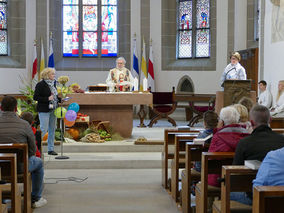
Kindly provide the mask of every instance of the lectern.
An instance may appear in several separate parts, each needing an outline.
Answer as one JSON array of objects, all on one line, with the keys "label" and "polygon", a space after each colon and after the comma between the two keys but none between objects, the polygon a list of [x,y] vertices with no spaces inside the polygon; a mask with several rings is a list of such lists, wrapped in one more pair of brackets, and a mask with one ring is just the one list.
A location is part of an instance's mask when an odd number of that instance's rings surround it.
[{"label": "lectern", "polygon": [[227,106],[238,103],[241,98],[246,97],[250,98],[251,84],[251,80],[226,80],[224,83],[224,107]]},{"label": "lectern", "polygon": [[224,83],[224,91],[217,91],[216,93],[215,112],[219,114],[220,111],[223,107],[231,105],[239,102],[239,101],[242,97],[246,97],[251,98],[254,103],[256,103],[256,93],[255,91],[251,91],[251,80],[226,80]]}]

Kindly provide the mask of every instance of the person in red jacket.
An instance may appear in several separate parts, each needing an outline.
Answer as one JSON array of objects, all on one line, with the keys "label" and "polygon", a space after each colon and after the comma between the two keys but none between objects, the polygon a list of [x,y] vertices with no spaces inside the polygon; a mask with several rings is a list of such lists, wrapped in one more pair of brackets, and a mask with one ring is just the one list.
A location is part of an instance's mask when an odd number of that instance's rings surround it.
[{"label": "person in red jacket", "polygon": [[39,133],[36,128],[32,126],[34,122],[34,119],[32,113],[28,112],[23,112],[21,115],[21,117],[22,119],[27,121],[31,126],[33,132],[36,138],[36,157],[42,158],[41,157],[41,153],[38,148],[39,146],[40,148],[41,142],[41,137],[37,137],[38,133]]},{"label": "person in red jacket", "polygon": [[[215,130],[214,134],[213,132],[213,137],[209,148],[209,152],[235,152],[238,143],[240,139],[244,138],[245,136],[249,135],[248,130],[247,130],[245,125],[238,124],[239,122],[240,116],[238,112],[234,107],[230,106],[222,108],[222,109],[220,113],[219,120],[221,128]],[[221,185],[220,184],[217,180],[220,176],[216,174],[209,174],[208,177],[208,184],[210,185],[219,187]]]}]

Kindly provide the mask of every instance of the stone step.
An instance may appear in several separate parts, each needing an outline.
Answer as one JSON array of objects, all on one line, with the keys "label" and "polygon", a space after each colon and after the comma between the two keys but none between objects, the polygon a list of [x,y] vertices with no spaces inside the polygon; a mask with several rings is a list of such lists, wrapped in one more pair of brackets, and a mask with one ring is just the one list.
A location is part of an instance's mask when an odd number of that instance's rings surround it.
[{"label": "stone step", "polygon": [[69,159],[60,160],[54,158],[57,156],[52,156],[45,154],[44,159],[44,165],[45,169],[130,169],[161,168],[161,152],[130,152],[126,153],[122,152],[92,153],[86,153],[64,153],[64,156],[68,156]]},{"label": "stone step", "polygon": [[[135,145],[134,142],[116,141],[112,142],[108,142],[100,144],[98,143],[84,143],[80,142],[76,143],[64,143],[63,146],[63,151],[69,153],[86,153],[93,152],[91,153],[104,152],[161,152],[164,146],[160,145]],[[55,145],[55,151],[60,153],[61,149],[60,144],[56,144],[58,145]],[[43,152],[46,153],[47,151],[47,146],[43,146]]]}]

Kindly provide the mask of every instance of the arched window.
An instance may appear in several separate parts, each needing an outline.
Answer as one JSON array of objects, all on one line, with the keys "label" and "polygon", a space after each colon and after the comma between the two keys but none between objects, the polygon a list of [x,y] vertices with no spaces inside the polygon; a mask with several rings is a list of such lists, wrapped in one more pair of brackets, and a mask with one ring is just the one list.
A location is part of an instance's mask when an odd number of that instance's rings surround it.
[{"label": "arched window", "polygon": [[5,56],[3,55],[8,55],[8,44],[7,39],[8,41],[7,30],[7,0],[0,0],[0,55]]},{"label": "arched window", "polygon": [[63,56],[68,57],[116,57],[118,52],[117,11],[117,0],[63,0],[63,26],[62,32],[63,44]]},{"label": "arched window", "polygon": [[177,58],[209,58],[210,56],[210,0],[178,0],[178,8],[177,38]]}]

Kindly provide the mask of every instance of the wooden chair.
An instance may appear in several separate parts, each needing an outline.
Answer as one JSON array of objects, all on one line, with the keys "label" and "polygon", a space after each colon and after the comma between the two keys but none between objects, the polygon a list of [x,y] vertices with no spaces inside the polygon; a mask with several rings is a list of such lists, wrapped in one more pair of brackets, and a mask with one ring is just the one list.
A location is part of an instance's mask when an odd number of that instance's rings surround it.
[{"label": "wooden chair", "polygon": [[[24,187],[24,213],[30,213],[32,212],[31,203],[31,186],[32,188],[31,181],[31,175],[28,170],[28,144],[19,143],[17,144],[0,144],[0,153],[15,153],[17,154],[17,158],[18,164],[19,166],[19,163],[23,164],[23,172],[22,174],[18,174],[18,181],[19,183],[23,183]],[[4,181],[6,178],[9,179],[8,175],[7,177],[3,176]]]},{"label": "wooden chair", "polygon": [[189,102],[190,107],[191,109],[196,115],[192,117],[190,121],[189,122],[188,126],[194,126],[199,120],[203,118],[203,114],[207,111],[210,110],[214,111],[215,107],[215,96],[212,96],[208,102],[208,105],[194,105],[194,102]]},{"label": "wooden chair", "polygon": [[[10,194],[9,199],[11,199],[11,212],[14,213],[21,213],[21,195],[17,181],[17,155],[12,153],[0,153],[0,161],[1,169],[3,165],[8,166],[8,168],[5,172],[9,173],[10,177],[9,183],[4,184],[0,184],[0,190],[5,193],[5,192]],[[2,199],[6,196],[2,196],[2,192],[1,194],[1,198],[0,202],[2,203]],[[4,169],[0,170],[3,174],[4,170]],[[1,209],[2,211],[2,207],[1,205]]]},{"label": "wooden chair", "polygon": [[186,155],[185,166],[185,170],[182,171],[182,189],[181,193],[182,207],[182,212],[186,213],[190,213],[192,212],[191,205],[191,187],[192,181],[200,181],[201,176],[200,172],[198,172],[192,168],[192,166],[193,162],[197,161],[201,161],[202,152],[207,152],[209,147],[209,145],[205,144],[204,145],[191,143],[186,143]]},{"label": "wooden chair", "polygon": [[198,137],[198,133],[189,133],[187,134],[179,134],[175,135],[175,141],[174,158],[172,162],[171,173],[171,194],[174,200],[177,202],[179,201],[179,186],[178,188],[180,178],[179,177],[179,169],[181,168],[185,168],[185,144],[188,142],[192,142],[194,138]]},{"label": "wooden chair", "polygon": [[164,147],[162,153],[162,185],[165,189],[169,189],[170,187],[168,184],[168,166],[169,160],[174,158],[174,153],[170,153],[169,150],[169,145],[174,145],[175,141],[175,134],[186,134],[190,132],[194,132],[198,133],[200,129],[192,130],[193,131],[188,130],[172,129],[165,129],[164,132]]},{"label": "wooden chair", "polygon": [[221,200],[215,201],[214,200],[213,207],[213,213],[223,213],[238,212],[247,213],[252,211],[252,207],[235,201],[230,201],[230,192],[252,192],[252,182],[255,178],[256,176],[257,170],[253,170],[245,166],[238,166],[232,165],[234,166],[223,166],[222,168],[222,172],[221,195]]},{"label": "wooden chair", "polygon": [[176,124],[175,120],[168,116],[174,112],[177,106],[177,104],[174,100],[174,93],[175,95],[174,87],[172,92],[152,92],[153,96],[153,109],[154,117],[150,120],[149,127],[152,127],[154,123],[163,118],[165,118],[174,126],[176,126]]},{"label": "wooden chair", "polygon": [[207,200],[208,202],[208,197],[220,197],[221,192],[221,188],[208,185],[208,174],[219,174],[221,175],[223,165],[231,165],[234,157],[235,152],[203,152],[202,154],[202,158],[201,163],[202,161],[201,176],[201,182],[197,184],[195,189],[196,197],[196,212],[201,213],[207,213],[208,205]]},{"label": "wooden chair", "polygon": [[255,186],[253,189],[253,213],[271,213],[269,212],[278,213],[283,212],[284,194],[284,186]]}]

